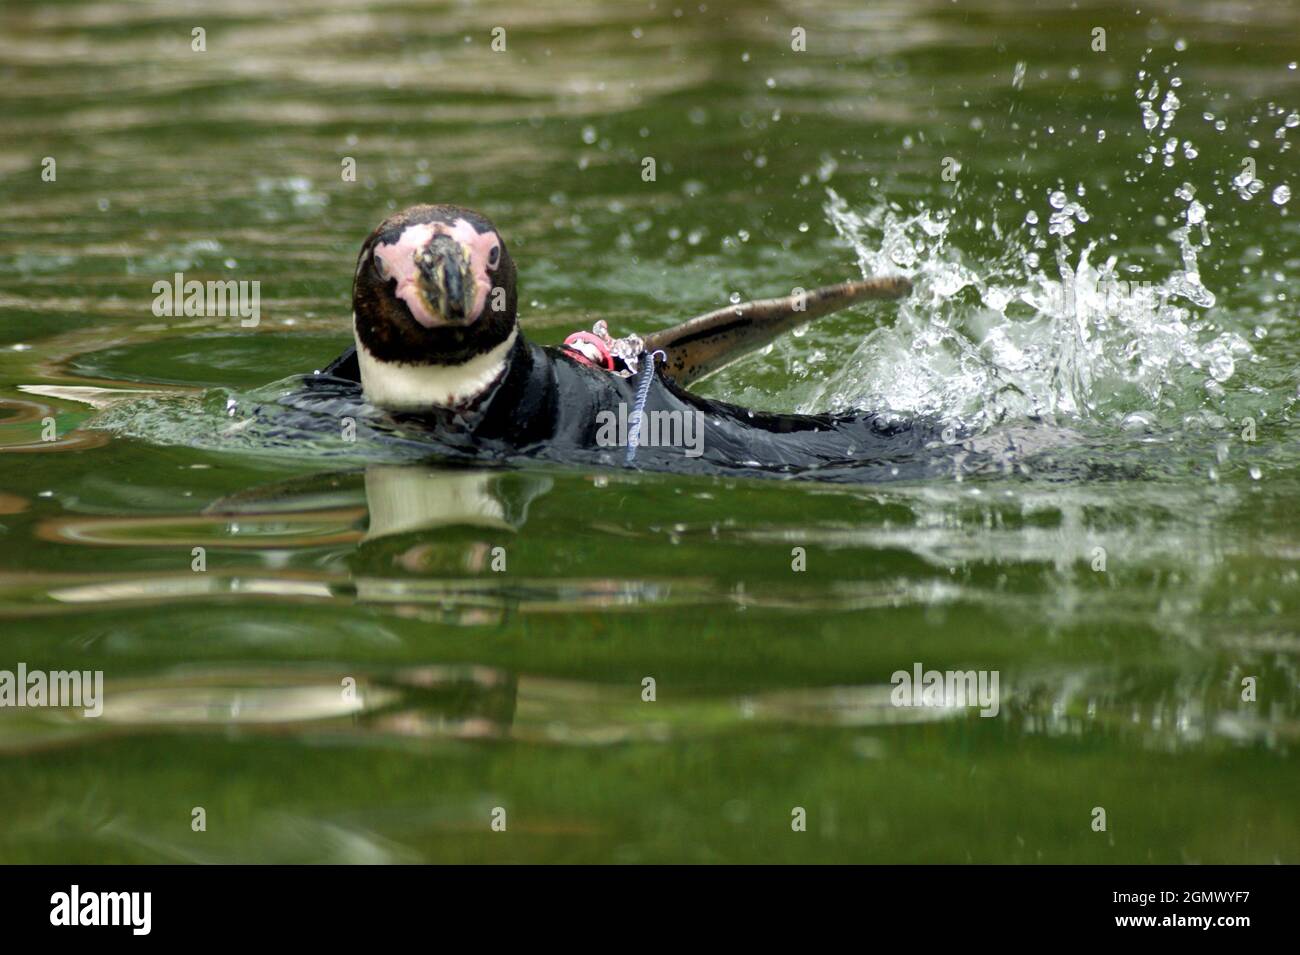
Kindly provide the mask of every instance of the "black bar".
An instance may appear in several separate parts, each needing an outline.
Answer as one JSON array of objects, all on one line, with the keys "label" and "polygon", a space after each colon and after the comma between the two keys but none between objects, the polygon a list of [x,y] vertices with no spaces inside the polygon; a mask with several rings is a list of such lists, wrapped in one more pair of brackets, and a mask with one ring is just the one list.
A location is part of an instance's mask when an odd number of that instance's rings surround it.
[{"label": "black bar", "polygon": [[[1090,938],[1100,935],[1139,940],[1184,940],[1196,934],[1229,943],[1261,928],[1272,936],[1293,924],[1294,871],[1288,867],[842,867],[819,869],[668,867],[591,872],[575,867],[533,871],[526,867],[368,868],[268,866],[198,867],[55,867],[9,867],[8,890],[0,894],[0,911],[7,941],[39,936],[96,939],[232,942],[283,938],[297,943],[400,938],[404,932],[428,939],[433,931],[447,940],[465,931],[511,929],[514,915],[540,907],[550,915],[531,929],[538,936],[579,937],[590,916],[613,917],[653,934],[674,923],[725,926],[741,935],[776,923],[822,935],[833,925],[852,929],[860,939],[958,937],[971,941],[1024,937]],[[74,884],[80,904],[79,918],[118,907],[119,925],[52,925],[69,912]],[[148,893],[148,935],[143,933],[144,896],[103,899],[109,893]]]}]

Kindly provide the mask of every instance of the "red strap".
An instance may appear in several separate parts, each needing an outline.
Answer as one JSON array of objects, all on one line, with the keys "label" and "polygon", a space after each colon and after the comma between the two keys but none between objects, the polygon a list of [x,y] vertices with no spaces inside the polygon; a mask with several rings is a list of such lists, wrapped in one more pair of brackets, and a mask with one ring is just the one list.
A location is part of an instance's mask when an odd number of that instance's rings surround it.
[{"label": "red strap", "polygon": [[613,371],[615,367],[614,357],[605,342],[591,332],[580,331],[572,334],[564,340],[563,346],[569,350],[576,359],[592,367],[596,367],[608,371]]}]

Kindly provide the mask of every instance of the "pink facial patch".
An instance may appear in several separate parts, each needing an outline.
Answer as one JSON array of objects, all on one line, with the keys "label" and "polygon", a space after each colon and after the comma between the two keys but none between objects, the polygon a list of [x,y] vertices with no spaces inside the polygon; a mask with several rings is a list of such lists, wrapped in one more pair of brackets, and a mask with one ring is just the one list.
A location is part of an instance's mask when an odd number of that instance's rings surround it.
[{"label": "pink facial patch", "polygon": [[396,296],[404,302],[417,322],[428,328],[448,324],[445,319],[430,312],[419,289],[420,274],[416,259],[436,234],[449,236],[467,250],[473,284],[473,299],[466,303],[466,325],[476,321],[482,313],[492,282],[488,275],[490,257],[500,241],[495,232],[479,233],[470,222],[461,217],[452,225],[438,222],[408,226],[394,243],[377,243],[372,255],[383,263],[385,276],[397,281]]}]

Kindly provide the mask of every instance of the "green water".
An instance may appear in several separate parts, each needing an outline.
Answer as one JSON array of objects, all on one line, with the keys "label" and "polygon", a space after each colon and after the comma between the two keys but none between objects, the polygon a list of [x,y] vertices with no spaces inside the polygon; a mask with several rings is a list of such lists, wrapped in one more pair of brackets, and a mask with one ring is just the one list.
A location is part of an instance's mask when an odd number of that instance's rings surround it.
[{"label": "green water", "polygon": [[[503,4],[265,0],[184,12],[167,3],[6,2],[0,26],[0,668],[103,670],[105,711],[0,708],[0,861],[707,861],[1300,862],[1300,554],[1296,202],[1274,194],[1298,186],[1300,8],[1281,3],[1082,4],[1048,13],[1004,2]],[[383,460],[374,448],[258,447],[225,403],[278,378],[319,367],[348,343],[348,294],[358,244],[389,211],[420,201],[459,201],[493,217],[519,263],[523,328],[546,343],[604,317],[617,333],[660,328],[726,303],[886,270],[913,276],[913,299],[834,316],[705,382],[704,393],[774,410],[869,406],[942,416],[1004,452],[945,478],[853,485],[689,477],[550,467],[476,472]],[[229,317],[155,318],[152,285],[176,273],[261,282],[260,324]],[[1000,711],[891,706],[891,674],[916,666],[998,672]],[[1107,306],[1062,295],[1113,257],[1114,274],[1154,290]]]}]

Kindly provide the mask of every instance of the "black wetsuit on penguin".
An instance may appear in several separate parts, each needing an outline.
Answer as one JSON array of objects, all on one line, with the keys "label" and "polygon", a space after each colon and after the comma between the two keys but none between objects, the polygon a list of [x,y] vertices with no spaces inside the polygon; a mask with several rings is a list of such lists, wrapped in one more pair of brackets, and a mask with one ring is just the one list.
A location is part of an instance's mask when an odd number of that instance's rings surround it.
[{"label": "black wetsuit on penguin", "polygon": [[[623,463],[630,430],[642,436],[634,458],[638,466],[679,470],[742,469],[776,473],[907,457],[938,440],[937,430],[866,412],[818,415],[771,414],[698,397],[684,387],[809,320],[863,300],[901,297],[911,286],[903,277],[849,282],[790,297],[731,306],[629,344],[586,334],[572,336],[564,347],[543,347],[526,341],[517,328],[515,266],[493,223],[469,209],[443,205],[412,207],[385,220],[363,244],[353,283],[355,346],[312,379],[315,386],[362,387],[366,401],[405,422],[415,422],[460,446],[480,444],[486,449],[542,454],[551,459]],[[638,410],[645,424],[638,432],[632,425]]]}]

